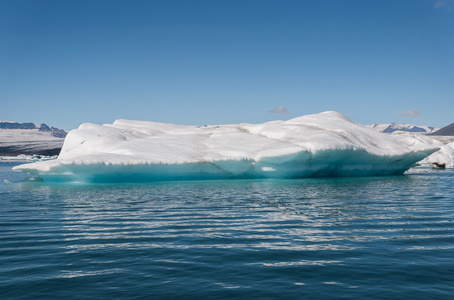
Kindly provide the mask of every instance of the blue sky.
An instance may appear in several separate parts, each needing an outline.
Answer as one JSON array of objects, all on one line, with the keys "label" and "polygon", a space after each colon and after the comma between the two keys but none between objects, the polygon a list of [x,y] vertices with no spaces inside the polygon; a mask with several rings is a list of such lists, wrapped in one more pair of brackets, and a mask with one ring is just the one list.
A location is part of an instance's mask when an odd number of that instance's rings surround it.
[{"label": "blue sky", "polygon": [[244,122],[256,123],[331,110],[339,111],[355,121],[363,124],[382,123],[407,123],[442,127],[454,121],[454,0],[359,0],[355,1],[325,0],[262,0],[258,1],[236,0],[151,1],[41,0],[1,0],[0,5],[0,120],[42,123],[69,130],[85,122],[110,123],[119,118],[193,125],[237,123]]}]

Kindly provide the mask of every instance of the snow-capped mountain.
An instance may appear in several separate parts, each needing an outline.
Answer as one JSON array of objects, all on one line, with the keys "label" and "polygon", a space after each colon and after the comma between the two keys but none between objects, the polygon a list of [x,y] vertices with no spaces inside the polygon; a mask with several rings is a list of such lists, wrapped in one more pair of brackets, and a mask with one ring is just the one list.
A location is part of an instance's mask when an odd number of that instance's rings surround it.
[{"label": "snow-capped mountain", "polygon": [[57,155],[60,151],[67,133],[66,131],[54,127],[50,127],[45,124],[36,125],[33,123],[25,123],[5,121],[0,121],[0,155],[12,155],[27,154],[31,155],[35,154],[44,155]]},{"label": "snow-capped mountain", "polygon": [[389,124],[381,124],[365,125],[368,127],[380,132],[387,133],[409,132],[416,133],[428,134],[436,131],[440,128],[437,128],[429,126],[424,126],[409,124],[400,124],[393,123]]},{"label": "snow-capped mountain", "polygon": [[0,121],[0,129],[14,129],[37,130],[40,132],[51,132],[53,137],[54,136],[59,138],[63,138],[66,137],[67,132],[61,129],[53,127],[50,127],[43,123],[39,125],[35,125],[34,123],[26,123],[18,122],[4,121]]}]

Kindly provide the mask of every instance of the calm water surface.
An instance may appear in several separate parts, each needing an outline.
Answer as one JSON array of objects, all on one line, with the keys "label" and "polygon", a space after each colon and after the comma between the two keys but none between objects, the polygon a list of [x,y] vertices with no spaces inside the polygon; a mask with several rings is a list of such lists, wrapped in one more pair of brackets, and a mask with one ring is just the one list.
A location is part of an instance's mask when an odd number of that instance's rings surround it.
[{"label": "calm water surface", "polygon": [[163,182],[147,184],[101,185],[52,184],[25,181],[26,174],[11,172],[12,163],[0,163],[0,299],[199,299],[203,298],[288,299],[454,299],[454,172],[449,170],[390,177],[287,180],[254,180]]}]

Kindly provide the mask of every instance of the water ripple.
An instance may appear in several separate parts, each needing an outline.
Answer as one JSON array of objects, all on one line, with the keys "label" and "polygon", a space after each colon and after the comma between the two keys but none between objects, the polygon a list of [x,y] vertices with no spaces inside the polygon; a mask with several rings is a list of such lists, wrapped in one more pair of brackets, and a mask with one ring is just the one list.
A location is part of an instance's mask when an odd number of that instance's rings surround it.
[{"label": "water ripple", "polygon": [[423,299],[431,298],[448,299],[454,292],[451,281],[454,276],[454,173],[443,173],[377,178],[239,181],[161,183],[146,185],[95,185],[91,186],[47,185],[40,183],[25,183],[9,178],[8,191],[0,193],[0,291],[5,299],[77,299],[94,297],[98,299],[119,298],[209,298],[358,298],[379,299],[400,298]]}]

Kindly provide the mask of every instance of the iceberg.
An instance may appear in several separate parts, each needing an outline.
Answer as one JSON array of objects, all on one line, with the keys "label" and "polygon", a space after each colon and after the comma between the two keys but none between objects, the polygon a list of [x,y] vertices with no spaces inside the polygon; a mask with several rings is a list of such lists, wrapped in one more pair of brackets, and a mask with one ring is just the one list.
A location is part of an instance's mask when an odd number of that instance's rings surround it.
[{"label": "iceberg", "polygon": [[366,176],[402,174],[416,162],[421,160],[439,149],[426,137],[390,136],[354,122],[339,113],[331,111],[299,117],[285,121],[273,121],[260,124],[251,124],[188,126],[145,121],[117,120],[112,124],[101,125],[86,123],[68,133],[58,159],[15,166],[13,170],[31,173],[47,181],[110,182],[129,182],[163,180],[216,179],[251,178],[292,178],[346,176]]},{"label": "iceberg", "polygon": [[454,168],[454,142],[442,146],[440,150],[432,154],[421,161],[420,164],[425,165],[429,165],[433,167],[440,168]]}]

